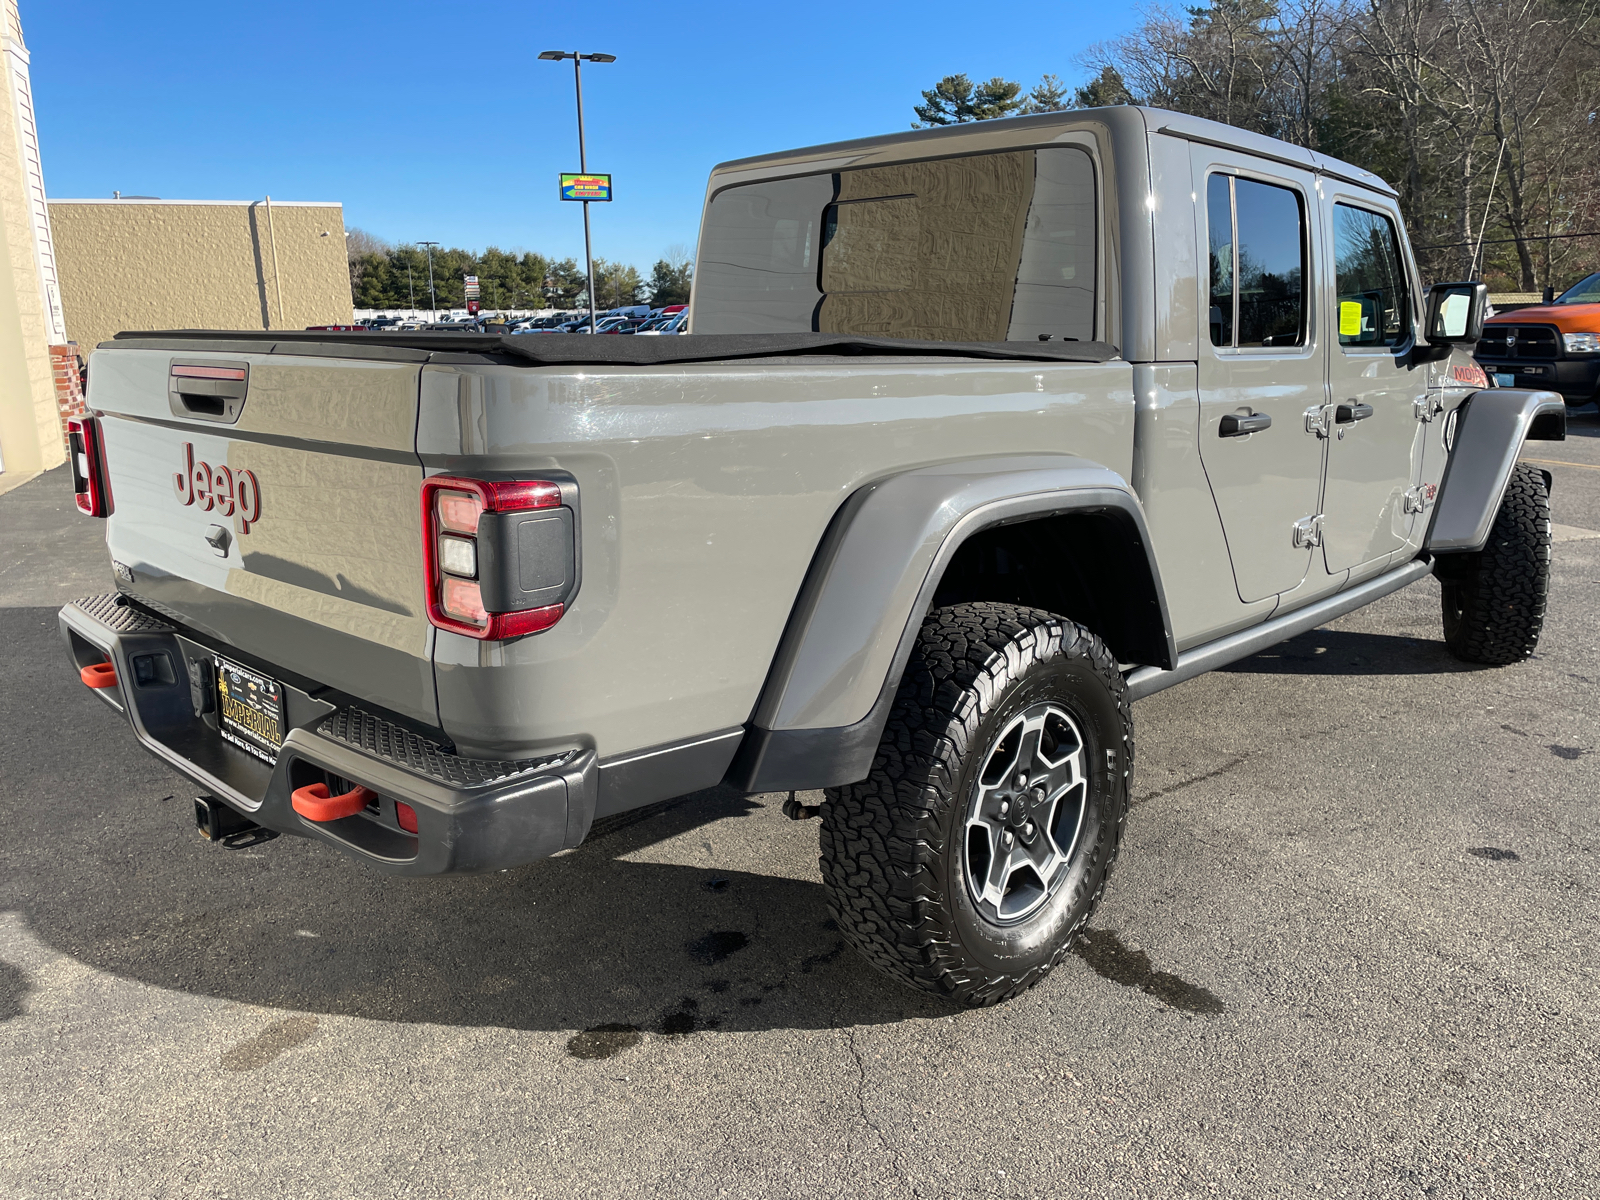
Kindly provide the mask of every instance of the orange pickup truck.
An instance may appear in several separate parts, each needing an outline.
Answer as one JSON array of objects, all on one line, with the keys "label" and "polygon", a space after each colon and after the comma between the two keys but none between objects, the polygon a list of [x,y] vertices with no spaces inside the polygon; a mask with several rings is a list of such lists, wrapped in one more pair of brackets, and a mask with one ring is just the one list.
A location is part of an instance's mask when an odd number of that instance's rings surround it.
[{"label": "orange pickup truck", "polygon": [[1527,308],[1489,318],[1475,350],[1476,361],[1503,386],[1531,387],[1559,392],[1572,408],[1600,398],[1600,271],[1584,278],[1549,304]]}]

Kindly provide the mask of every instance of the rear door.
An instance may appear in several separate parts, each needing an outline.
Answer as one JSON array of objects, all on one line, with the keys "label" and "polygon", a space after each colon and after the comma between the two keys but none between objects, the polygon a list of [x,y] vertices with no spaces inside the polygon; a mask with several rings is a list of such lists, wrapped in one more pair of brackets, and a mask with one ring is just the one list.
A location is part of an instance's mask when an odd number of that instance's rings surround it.
[{"label": "rear door", "polygon": [[433,726],[438,724],[430,658],[432,638],[424,604],[419,490],[423,472],[414,447],[421,352],[392,348],[390,361],[221,351],[117,348],[95,354],[90,404],[101,411],[113,509],[106,531],[121,588],[238,653],[247,664],[328,687]]},{"label": "rear door", "polygon": [[1323,506],[1323,550],[1328,574],[1379,569],[1407,543],[1417,519],[1415,499],[1407,491],[1420,481],[1424,441],[1419,414],[1427,396],[1427,367],[1413,362],[1409,353],[1415,334],[1414,290],[1402,249],[1398,212],[1377,198],[1331,190],[1323,203],[1332,244],[1331,301],[1327,306],[1330,403],[1327,480]]},{"label": "rear door", "polygon": [[1202,309],[1209,309],[1209,331],[1200,335],[1198,378],[1201,405],[1200,452],[1225,532],[1239,596],[1247,603],[1295,589],[1306,576],[1312,560],[1324,457],[1322,441],[1307,429],[1307,411],[1319,411],[1325,400],[1325,371],[1320,352],[1315,300],[1316,244],[1309,232],[1317,198],[1311,173],[1261,162],[1241,153],[1195,144],[1191,149],[1202,263]]}]

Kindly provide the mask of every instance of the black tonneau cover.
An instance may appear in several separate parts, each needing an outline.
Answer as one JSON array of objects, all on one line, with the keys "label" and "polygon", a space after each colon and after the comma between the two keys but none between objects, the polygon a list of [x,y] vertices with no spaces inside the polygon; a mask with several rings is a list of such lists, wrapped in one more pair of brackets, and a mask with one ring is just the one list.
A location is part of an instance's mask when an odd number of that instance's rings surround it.
[{"label": "black tonneau cover", "polygon": [[863,356],[932,356],[950,358],[1104,363],[1121,357],[1117,348],[1107,343],[1070,341],[970,343],[853,336],[823,333],[759,334],[695,334],[648,337],[625,335],[536,334],[503,335],[431,331],[373,332],[173,330],[120,333],[100,348],[199,349],[240,353],[324,354],[332,347],[333,356],[398,358],[424,362],[444,356],[487,356],[499,361],[554,366],[623,366],[707,362],[802,355]]}]

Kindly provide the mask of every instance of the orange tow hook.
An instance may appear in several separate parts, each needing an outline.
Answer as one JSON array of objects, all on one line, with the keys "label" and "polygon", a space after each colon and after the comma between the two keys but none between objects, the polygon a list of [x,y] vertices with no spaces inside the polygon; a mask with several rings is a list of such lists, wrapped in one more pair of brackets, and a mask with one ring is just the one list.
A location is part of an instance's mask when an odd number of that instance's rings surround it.
[{"label": "orange tow hook", "polygon": [[112,662],[102,662],[81,668],[80,677],[83,683],[91,689],[115,688],[118,683],[115,666]]},{"label": "orange tow hook", "polygon": [[360,812],[378,798],[375,792],[362,786],[357,786],[351,791],[337,796],[331,795],[327,784],[318,782],[292,791],[291,802],[293,810],[312,822],[328,822],[348,817]]}]

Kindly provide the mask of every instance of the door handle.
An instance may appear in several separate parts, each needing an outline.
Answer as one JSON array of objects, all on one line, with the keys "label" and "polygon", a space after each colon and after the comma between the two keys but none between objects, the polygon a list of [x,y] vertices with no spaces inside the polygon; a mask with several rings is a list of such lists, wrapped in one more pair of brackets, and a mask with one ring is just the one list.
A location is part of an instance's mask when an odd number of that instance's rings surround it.
[{"label": "door handle", "polygon": [[1219,425],[1219,436],[1224,437],[1244,436],[1257,432],[1263,431],[1271,426],[1271,415],[1264,413],[1252,412],[1245,415],[1231,413],[1222,415]]},{"label": "door handle", "polygon": [[1335,419],[1338,424],[1352,423],[1370,418],[1374,415],[1374,409],[1372,405],[1365,403],[1360,403],[1352,400],[1338,405],[1336,409]]}]

